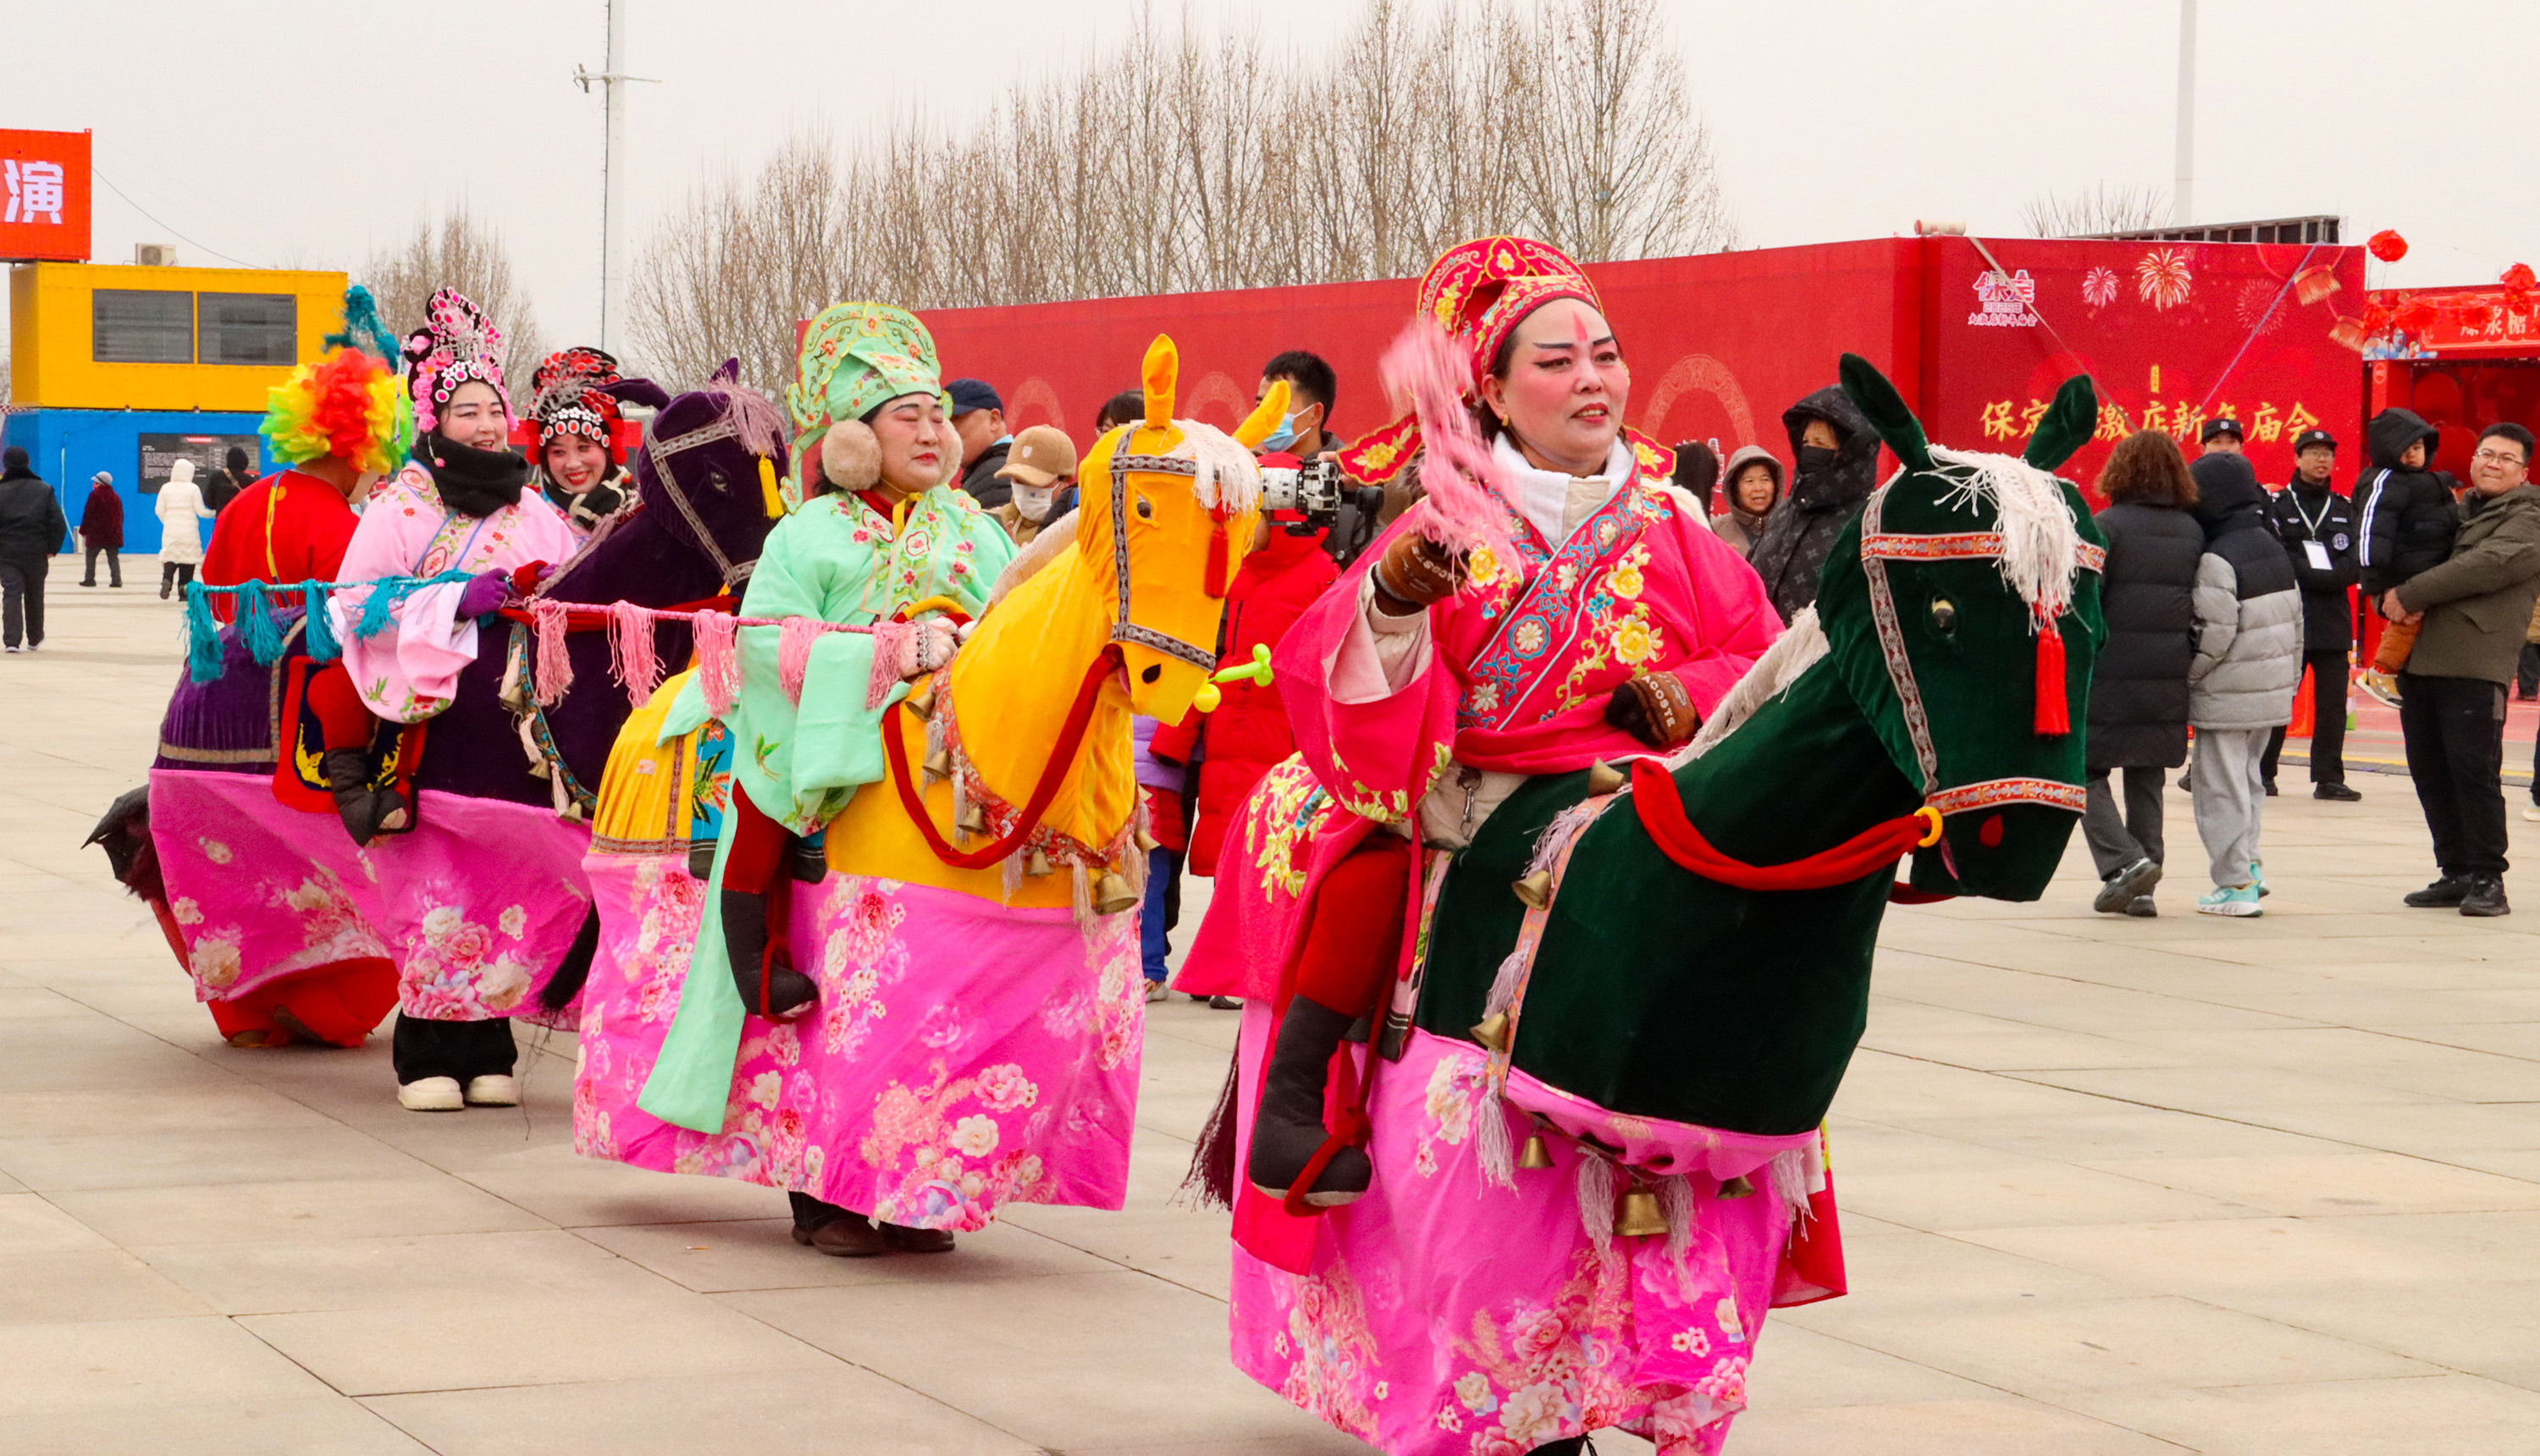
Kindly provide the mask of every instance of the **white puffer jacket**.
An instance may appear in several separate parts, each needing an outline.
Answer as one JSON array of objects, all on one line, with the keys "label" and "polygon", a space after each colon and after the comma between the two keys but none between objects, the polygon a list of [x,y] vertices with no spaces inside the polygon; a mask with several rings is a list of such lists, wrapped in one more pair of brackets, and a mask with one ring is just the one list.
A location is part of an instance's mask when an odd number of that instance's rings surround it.
[{"label": "white puffer jacket", "polygon": [[2258,507],[2263,498],[2251,478],[2243,495],[2236,479],[2220,489],[2207,482],[2214,471],[2200,467],[2197,473],[2202,498],[2196,514],[2208,532],[2207,549],[2200,559],[2193,598],[2197,627],[2196,653],[2190,667],[2190,724],[2198,729],[2269,728],[2290,723],[2293,693],[2301,672],[2302,609],[2297,583],[2283,545],[2261,525]]}]

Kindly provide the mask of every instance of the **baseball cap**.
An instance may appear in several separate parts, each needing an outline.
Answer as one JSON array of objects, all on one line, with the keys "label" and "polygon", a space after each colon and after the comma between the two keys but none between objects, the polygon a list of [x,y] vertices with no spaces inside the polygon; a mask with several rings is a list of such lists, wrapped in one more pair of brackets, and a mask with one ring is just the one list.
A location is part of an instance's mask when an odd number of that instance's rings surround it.
[{"label": "baseball cap", "polygon": [[1049,486],[1057,478],[1074,473],[1079,462],[1072,440],[1061,431],[1051,426],[1036,425],[1020,432],[1014,439],[1005,464],[995,472],[998,477],[1020,482],[1036,488]]},{"label": "baseball cap", "polygon": [[2243,429],[2238,419],[2228,416],[2219,416],[2204,423],[2200,435],[2200,442],[2210,441],[2219,436],[2227,434],[2235,439],[2245,439]]},{"label": "baseball cap", "polygon": [[1002,400],[993,387],[981,380],[966,378],[951,381],[945,389],[951,400],[951,414],[956,416],[982,409],[1002,409]]},{"label": "baseball cap", "polygon": [[2293,443],[2294,453],[2313,447],[2325,447],[2334,451],[2337,448],[2337,443],[2332,435],[2324,429],[2313,429],[2301,433]]}]

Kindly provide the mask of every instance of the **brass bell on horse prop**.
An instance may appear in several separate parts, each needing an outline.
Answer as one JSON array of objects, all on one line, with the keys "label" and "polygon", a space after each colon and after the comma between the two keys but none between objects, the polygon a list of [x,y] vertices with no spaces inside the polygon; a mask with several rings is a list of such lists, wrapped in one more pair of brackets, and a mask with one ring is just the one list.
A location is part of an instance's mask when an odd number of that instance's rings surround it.
[{"label": "brass bell on horse prop", "polygon": [[1548,907],[1552,897],[1554,882],[1551,870],[1537,870],[1513,883],[1513,892],[1531,909],[1541,910]]},{"label": "brass bell on horse prop", "polygon": [[930,678],[925,686],[914,692],[904,700],[905,706],[922,718],[931,718],[937,699],[936,688]]},{"label": "brass bell on horse prop", "polygon": [[1657,1194],[1646,1186],[1635,1186],[1624,1195],[1615,1230],[1618,1234],[1635,1237],[1663,1235],[1669,1232],[1669,1224]]},{"label": "brass bell on horse prop", "polygon": [[1140,904],[1142,898],[1132,890],[1127,879],[1115,871],[1105,870],[1094,880],[1092,899],[1093,909],[1096,915],[1110,915],[1130,909]]},{"label": "brass bell on horse prop", "polygon": [[1525,1170],[1540,1170],[1552,1168],[1554,1164],[1544,1138],[1539,1132],[1530,1135],[1523,1145],[1517,1166]]},{"label": "brass bell on horse prop", "polygon": [[931,788],[935,783],[951,777],[953,768],[950,747],[946,745],[938,748],[928,755],[922,765],[926,787]]},{"label": "brass bell on horse prop", "polygon": [[1717,1197],[1723,1200],[1745,1198],[1753,1195],[1755,1191],[1748,1179],[1742,1175],[1729,1177],[1721,1184]]},{"label": "brass bell on horse prop", "polygon": [[1626,780],[1622,771],[1610,763],[1598,762],[1591,765],[1588,771],[1588,788],[1590,796],[1604,796],[1614,794],[1623,788]]},{"label": "brass bell on horse prop", "polygon": [[1054,872],[1054,867],[1045,851],[1034,847],[1025,857],[1024,873],[1031,876],[1046,876]]},{"label": "brass bell on horse prop", "polygon": [[955,817],[955,827],[964,834],[983,834],[988,831],[982,804],[974,799],[964,803]]},{"label": "brass bell on horse prop", "polygon": [[1492,1013],[1470,1029],[1475,1040],[1491,1052],[1504,1053],[1508,1050],[1511,1022],[1509,1014],[1505,1010]]},{"label": "brass bell on horse prop", "polygon": [[1137,849],[1143,854],[1150,854],[1161,847],[1161,842],[1153,835],[1143,828],[1135,832],[1134,841]]}]

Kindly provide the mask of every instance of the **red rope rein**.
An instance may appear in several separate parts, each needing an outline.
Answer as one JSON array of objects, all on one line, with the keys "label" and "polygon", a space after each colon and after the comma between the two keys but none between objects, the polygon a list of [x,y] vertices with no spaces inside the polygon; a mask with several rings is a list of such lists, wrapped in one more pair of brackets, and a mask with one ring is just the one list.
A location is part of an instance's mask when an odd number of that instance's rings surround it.
[{"label": "red rope rein", "polygon": [[1118,667],[1116,647],[1106,647],[1091,663],[1044,769],[1013,830],[983,848],[965,853],[954,848],[935,825],[925,803],[922,790],[911,780],[905,744],[896,725],[886,725],[882,735],[893,783],[904,808],[940,862],[956,868],[979,869],[998,863],[1018,849],[1036,828],[1081,748],[1101,686]]},{"label": "red rope rein", "polygon": [[1908,852],[1932,838],[1938,815],[1927,809],[1877,823],[1834,847],[1779,866],[1755,866],[1732,858],[1711,845],[1690,821],[1671,776],[1655,759],[1643,758],[1633,762],[1634,806],[1642,824],[1661,852],[1679,866],[1701,876],[1755,892],[1816,889],[1849,883],[1889,868]]}]

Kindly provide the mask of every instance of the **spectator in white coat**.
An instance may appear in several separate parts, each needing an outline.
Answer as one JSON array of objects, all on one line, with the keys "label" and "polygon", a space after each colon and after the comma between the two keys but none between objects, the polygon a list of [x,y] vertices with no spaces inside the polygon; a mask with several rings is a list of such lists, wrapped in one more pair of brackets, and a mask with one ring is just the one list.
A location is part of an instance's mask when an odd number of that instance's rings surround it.
[{"label": "spectator in white coat", "polygon": [[171,466],[171,477],[158,492],[156,511],[164,528],[161,547],[162,579],[160,594],[163,600],[171,596],[172,589],[190,584],[202,556],[203,546],[198,520],[214,520],[217,513],[207,506],[199,487],[194,483],[192,461],[178,458]]},{"label": "spectator in white coat", "polygon": [[2261,763],[2273,728],[2290,722],[2292,697],[2301,669],[2302,602],[2290,560],[2263,520],[2267,497],[2244,454],[2219,451],[2196,459],[2191,468],[2199,498],[2193,513],[2207,535],[2193,595],[2197,640],[2190,670],[2189,721],[2198,738],[2192,789],[2198,830],[2210,857],[2215,890],[2197,902],[2200,913],[2238,917],[2259,916],[2264,887],[2259,857],[2259,822],[2264,791]]}]

